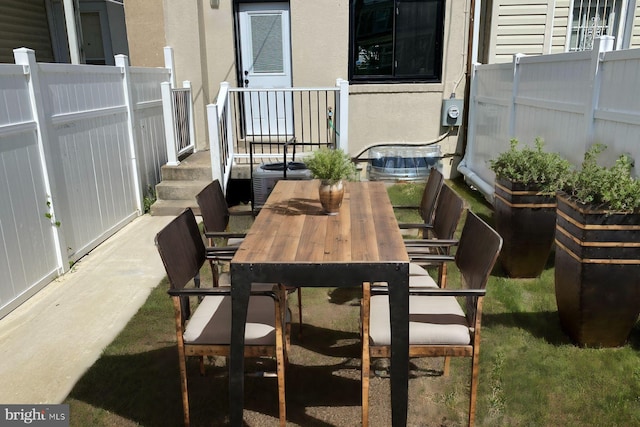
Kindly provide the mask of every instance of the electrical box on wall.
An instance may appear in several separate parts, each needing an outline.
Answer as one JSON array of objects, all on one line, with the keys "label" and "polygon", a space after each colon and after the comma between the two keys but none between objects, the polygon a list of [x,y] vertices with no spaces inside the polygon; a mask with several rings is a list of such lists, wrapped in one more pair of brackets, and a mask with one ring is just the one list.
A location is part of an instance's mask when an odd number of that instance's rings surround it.
[{"label": "electrical box on wall", "polygon": [[442,126],[459,126],[462,124],[463,104],[463,99],[454,99],[452,98],[443,100],[442,109]]}]

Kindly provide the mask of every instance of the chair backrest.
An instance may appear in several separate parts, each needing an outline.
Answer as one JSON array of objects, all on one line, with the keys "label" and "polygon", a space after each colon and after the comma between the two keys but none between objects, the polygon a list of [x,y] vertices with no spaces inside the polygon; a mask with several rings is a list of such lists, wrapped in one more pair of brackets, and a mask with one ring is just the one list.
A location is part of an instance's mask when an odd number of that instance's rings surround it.
[{"label": "chair backrest", "polygon": [[221,232],[226,231],[229,221],[230,214],[228,208],[225,196],[218,179],[215,179],[196,195],[196,200],[198,204],[202,218],[205,232]]},{"label": "chair backrest", "polygon": [[469,211],[467,215],[455,256],[455,261],[467,289],[485,289],[488,279],[497,259],[502,246],[502,238],[496,231],[474,213]]},{"label": "chair backrest", "polygon": [[174,219],[156,235],[155,242],[163,263],[172,289],[183,289],[191,280],[199,278],[199,272],[205,261],[205,247],[194,215],[191,209],[186,209]]},{"label": "chair backrest", "polygon": [[422,196],[419,208],[419,212],[424,222],[428,224],[431,224],[435,210],[439,194],[444,182],[444,177],[437,169],[431,168]]},{"label": "chair backrest", "polygon": [[433,222],[432,234],[435,239],[453,239],[456,230],[464,210],[464,200],[452,189],[447,185],[442,185],[440,192]]}]

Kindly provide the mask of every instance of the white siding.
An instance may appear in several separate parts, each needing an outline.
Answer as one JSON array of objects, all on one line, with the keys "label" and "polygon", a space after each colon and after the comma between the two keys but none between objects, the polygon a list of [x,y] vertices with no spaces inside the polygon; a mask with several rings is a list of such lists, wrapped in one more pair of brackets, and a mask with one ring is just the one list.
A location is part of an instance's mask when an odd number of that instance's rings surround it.
[{"label": "white siding", "polygon": [[630,48],[636,48],[640,47],[640,4],[636,8],[633,23],[633,28],[632,35],[630,43]]},{"label": "white siding", "polygon": [[551,36],[551,30],[550,19],[553,15],[553,10],[548,0],[531,1],[517,0],[496,0],[493,5],[492,30],[489,57],[489,62],[511,62],[513,55],[517,53],[536,55],[545,53],[545,48],[549,43]]},{"label": "white siding", "polygon": [[37,51],[39,62],[54,62],[52,46],[46,9],[44,0],[1,0],[0,5],[0,63],[13,63],[13,48],[27,47]]}]

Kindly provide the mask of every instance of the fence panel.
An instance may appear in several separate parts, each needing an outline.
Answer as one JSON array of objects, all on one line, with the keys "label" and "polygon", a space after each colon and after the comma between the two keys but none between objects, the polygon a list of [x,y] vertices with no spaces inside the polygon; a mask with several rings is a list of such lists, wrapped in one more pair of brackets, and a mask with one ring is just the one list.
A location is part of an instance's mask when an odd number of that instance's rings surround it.
[{"label": "fence panel", "polygon": [[22,66],[1,64],[0,69],[0,275],[3,279],[0,283],[0,317],[50,281],[57,275],[60,267],[52,222],[47,218],[49,197],[46,190],[45,179],[42,168],[35,123],[31,110],[27,82]]},{"label": "fence panel", "polygon": [[127,119],[121,73],[119,68],[87,65],[73,66],[58,64],[39,64],[41,91],[49,93],[44,102],[51,112],[50,119],[49,145],[52,156],[52,170],[62,203],[58,207],[58,216],[65,234],[69,260],[77,260],[136,216],[136,202],[130,160],[132,156],[128,146]]},{"label": "fence panel", "polygon": [[636,161],[636,173],[640,174],[640,126],[640,49],[607,52],[603,60],[600,90],[596,111],[594,112],[593,139],[610,147],[603,155],[610,162],[621,153],[630,154]]},{"label": "fence panel", "polygon": [[153,69],[137,67],[131,67],[130,72],[132,87],[132,94],[134,106],[137,152],[140,177],[140,184],[144,195],[149,196],[161,179],[161,166],[167,163],[167,154],[162,107],[161,83],[169,80],[170,72],[166,69]]},{"label": "fence panel", "polygon": [[110,67],[102,66],[35,63],[35,52],[28,49],[19,49],[15,52],[17,65],[0,64],[0,276],[8,280],[0,281],[0,318],[6,314],[68,268],[68,263],[77,260],[138,215],[138,196],[141,191],[160,182],[160,166],[166,162],[166,150],[160,84],[170,78],[170,69],[130,68],[125,58],[123,66]]},{"label": "fence panel", "polygon": [[597,141],[609,147],[602,161],[611,164],[621,153],[628,153],[636,160],[640,159],[640,146],[638,139],[640,132],[640,49],[606,52],[603,48],[593,51],[515,58],[514,64],[476,65],[472,83],[469,118],[469,134],[466,153],[458,169],[491,201],[493,197],[494,174],[489,169],[489,161],[509,148],[509,138],[516,137],[524,144],[532,144],[536,136],[545,139],[545,149],[560,153],[576,166],[580,165],[586,148]]}]

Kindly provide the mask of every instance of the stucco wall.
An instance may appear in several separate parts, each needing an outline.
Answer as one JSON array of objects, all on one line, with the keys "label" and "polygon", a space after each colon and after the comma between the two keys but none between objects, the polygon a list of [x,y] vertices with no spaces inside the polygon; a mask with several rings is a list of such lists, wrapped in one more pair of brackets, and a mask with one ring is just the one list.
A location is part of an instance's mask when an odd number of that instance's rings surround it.
[{"label": "stucco wall", "polygon": [[155,67],[164,67],[164,59],[163,48],[166,44],[164,32],[164,23],[163,0],[128,0],[124,2],[124,10],[127,29],[127,34],[129,42],[129,54],[130,64],[134,66]]},{"label": "stucco wall", "polygon": [[[443,72],[443,82],[432,84],[410,84],[354,85],[350,86],[349,144],[352,155],[367,145],[379,142],[427,142],[436,138],[447,130],[440,126],[442,100],[454,93],[457,98],[464,98],[468,24],[469,17],[466,2],[446,1],[445,6],[445,22]],[[232,0],[221,0],[218,9],[212,9],[208,1],[178,0],[163,0],[165,44],[174,48],[177,81],[190,80],[194,89],[197,147],[201,149],[208,146],[205,122],[206,105],[214,101],[221,81],[228,81],[236,87],[235,52]],[[349,0],[328,0],[321,2],[302,0],[290,0],[293,86],[334,86],[337,78],[348,79],[349,15]],[[459,152],[461,143],[456,130],[441,143],[444,153]],[[131,32],[132,58],[142,55],[136,45],[140,40],[149,36],[137,29]],[[141,5],[148,0],[127,0],[127,11]],[[445,170],[447,176],[452,169],[447,160]],[[157,51],[162,56],[162,49],[158,44]]]}]

